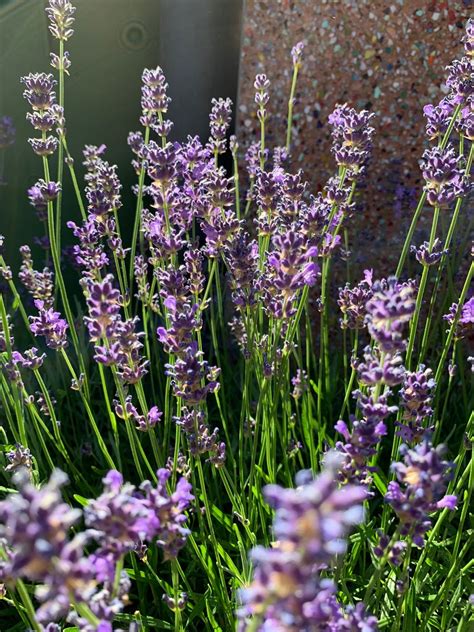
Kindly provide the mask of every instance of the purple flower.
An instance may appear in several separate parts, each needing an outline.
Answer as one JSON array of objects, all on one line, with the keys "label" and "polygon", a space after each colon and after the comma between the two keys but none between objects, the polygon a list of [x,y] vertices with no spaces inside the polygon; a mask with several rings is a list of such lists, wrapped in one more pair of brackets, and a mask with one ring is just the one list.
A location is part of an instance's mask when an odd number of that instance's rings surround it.
[{"label": "purple flower", "polygon": [[420,264],[424,266],[432,266],[438,264],[442,257],[446,256],[449,252],[448,248],[443,250],[440,238],[436,238],[430,248],[429,242],[423,242],[418,248],[415,246],[411,246],[411,252],[415,253],[415,257]]},{"label": "purple flower", "polygon": [[226,136],[230,125],[232,110],[232,101],[229,97],[225,99],[221,98],[218,99],[212,98],[212,107],[210,115],[210,135],[209,143],[211,147],[216,154],[225,153],[226,149]]},{"label": "purple flower", "polygon": [[31,251],[29,247],[25,245],[20,248],[20,253],[22,257],[22,262],[18,277],[33,298],[42,301],[45,307],[50,308],[53,306],[54,298],[54,279],[52,271],[46,266],[41,273],[33,268],[33,261],[31,255]]},{"label": "purple flower", "polygon": [[38,317],[30,317],[31,331],[37,336],[44,336],[48,347],[56,350],[63,349],[67,346],[67,333],[68,325],[59,312],[55,312],[52,308],[46,308],[42,300],[35,300],[34,303],[39,312]]},{"label": "purple flower", "polygon": [[121,185],[116,172],[116,165],[111,166],[108,162],[98,157],[93,161],[93,167],[89,171],[85,178],[87,182],[86,195],[88,202],[88,210],[92,219],[100,224],[106,222],[109,214],[121,207],[121,202],[120,195]]},{"label": "purple flower", "polygon": [[29,142],[34,152],[38,155],[43,157],[48,156],[54,153],[58,147],[59,142],[56,138],[52,136],[48,136],[45,140],[41,139],[32,138],[28,139],[28,143]]},{"label": "purple flower", "polygon": [[446,320],[451,327],[456,320],[454,334],[457,339],[465,338],[471,336],[474,328],[474,295],[464,303],[460,310],[457,303],[452,304],[447,314],[442,317]]},{"label": "purple flower", "polygon": [[460,165],[462,158],[458,155],[453,147],[449,145],[444,150],[439,147],[434,147],[425,151],[420,163],[423,175],[426,182],[425,189],[427,193],[427,200],[432,206],[447,207],[458,197],[466,195],[470,189],[469,181],[465,177]]},{"label": "purple flower", "polygon": [[221,467],[225,462],[225,455],[226,447],[224,442],[220,442],[218,434],[219,430],[216,428],[211,432],[206,422],[204,413],[193,408],[184,407],[181,412],[181,416],[174,418],[175,423],[182,429],[186,436],[190,452],[194,456],[208,453],[208,461],[217,467]]},{"label": "purple flower", "polygon": [[76,8],[71,4],[69,0],[49,0],[49,5],[45,10],[50,21],[49,29],[55,38],[63,41],[67,41],[72,36],[74,32],[71,27],[74,22],[74,15]]},{"label": "purple flower", "polygon": [[378,531],[379,539],[378,543],[374,549],[374,554],[380,558],[387,554],[389,562],[398,567],[401,563],[403,554],[406,548],[407,544],[405,541],[396,541],[388,551],[388,549],[390,542],[390,538],[380,530]]},{"label": "purple flower", "polygon": [[468,105],[461,110],[460,117],[456,123],[456,128],[459,133],[464,135],[468,139],[472,141],[474,140],[474,96],[471,96],[468,101]]},{"label": "purple flower", "polygon": [[[151,126],[157,123],[162,125],[160,117],[167,112],[170,103],[170,99],[167,95],[168,84],[161,68],[157,67],[156,69],[145,69],[142,74],[142,95],[141,100],[142,112],[141,123],[145,126]],[[168,135],[163,133],[165,130],[161,127],[157,132],[162,136]],[[168,124],[166,132],[170,132]]]},{"label": "purple flower", "polygon": [[222,210],[217,206],[201,223],[201,228],[206,238],[205,253],[210,257],[215,257],[223,251],[235,233],[237,233],[241,225],[232,211]]},{"label": "purple flower", "polygon": [[339,458],[332,453],[327,455],[323,472],[313,481],[310,472],[299,472],[296,483],[300,485],[295,489],[286,489],[276,485],[267,486],[264,491],[265,498],[275,510],[273,530],[276,541],[272,548],[256,547],[251,553],[254,569],[253,582],[239,592],[241,606],[237,612],[240,622],[239,630],[256,629],[264,631],[279,630],[294,632],[301,630],[338,630],[351,629],[349,621],[365,620],[365,630],[376,630],[376,620],[366,615],[361,604],[354,608],[343,609],[335,598],[336,588],[331,580],[320,578],[319,570],[329,564],[334,556],[345,552],[347,535],[351,528],[363,520],[363,502],[367,494],[365,488],[358,486],[347,486],[339,489],[335,477]]},{"label": "purple flower", "polygon": [[397,411],[397,406],[388,406],[388,399],[391,393],[388,389],[375,400],[374,395],[374,387],[372,387],[367,395],[359,391],[354,391],[353,395],[357,398],[357,405],[362,413],[362,419],[352,418],[351,431],[343,420],[339,420],[335,426],[336,431],[343,435],[344,441],[338,441],[335,447],[338,452],[343,455],[339,475],[341,481],[361,483],[367,485],[371,482],[371,473],[372,469],[368,464],[369,458],[375,454],[377,446],[380,442],[382,437],[387,434],[385,419],[391,414]]},{"label": "purple flower", "polygon": [[[113,574],[110,573],[102,579],[103,583],[102,587],[97,589],[90,597],[87,605],[95,616],[100,622],[96,625],[92,625],[85,617],[81,616],[75,611],[71,611],[67,618],[68,623],[73,625],[83,632],[113,632],[113,622],[115,615],[119,614],[128,603],[128,596],[131,586],[131,582],[126,572],[122,570],[118,578],[118,582],[115,581],[115,566],[111,569]],[[103,560],[98,557],[95,560],[93,555],[89,558],[94,566],[98,577],[100,576],[99,569]],[[130,630],[134,629],[130,626]]]},{"label": "purple flower", "polygon": [[301,369],[297,369],[296,375],[290,380],[293,386],[292,394],[293,398],[297,399],[301,398],[304,393],[308,391],[309,387],[309,382],[307,372]]},{"label": "purple flower", "polygon": [[247,168],[248,173],[251,179],[254,179],[259,169],[259,159],[260,143],[256,142],[250,144],[245,155],[245,160]]},{"label": "purple flower", "polygon": [[167,594],[163,594],[163,600],[172,612],[176,611],[176,609],[180,610],[184,610],[188,601],[188,596],[186,592],[181,592],[179,596],[173,597]]},{"label": "purple flower", "polygon": [[303,52],[305,45],[306,44],[302,41],[301,41],[296,44],[295,44],[291,50],[291,54],[293,66],[298,66],[298,68],[301,64]]},{"label": "purple flower", "polygon": [[294,308],[293,302],[297,292],[305,286],[313,286],[316,282],[320,269],[314,260],[318,252],[316,247],[308,245],[307,240],[295,230],[289,230],[285,234],[275,235],[272,239],[272,249],[267,256],[268,266],[266,272],[262,278],[261,284],[264,295],[264,302],[267,310],[276,318],[287,318],[292,315]]},{"label": "purple flower", "polygon": [[474,58],[474,19],[470,18],[467,22],[466,27],[466,33],[463,39],[466,54]]},{"label": "purple flower", "polygon": [[132,419],[139,431],[146,432],[151,428],[153,428],[161,419],[163,413],[159,410],[157,406],[153,406],[148,412],[147,415],[140,415],[138,411],[132,402],[132,397],[128,395],[125,401],[125,407],[118,401],[114,401],[115,412],[118,417],[125,420],[128,418]]},{"label": "purple flower", "polygon": [[56,96],[54,90],[56,82],[52,74],[40,73],[31,73],[23,77],[19,80],[25,85],[24,97],[28,102],[32,109],[42,111],[49,110],[56,102]]},{"label": "purple flower", "polygon": [[31,370],[36,370],[40,368],[43,364],[46,355],[42,354],[38,355],[38,350],[36,347],[32,347],[24,352],[24,355],[23,355],[17,351],[12,351],[12,357],[15,363],[20,364],[23,368]]},{"label": "purple flower", "polygon": [[[219,389],[219,384],[217,380],[218,370],[214,367],[209,367],[208,363],[202,359],[203,352],[197,350],[197,343],[192,343],[185,350],[182,356],[177,359],[174,364],[166,364],[167,373],[170,377],[174,393],[176,397],[181,397],[187,405],[196,405],[200,403],[207,397],[208,393],[212,393]],[[201,385],[206,377],[209,384]]]},{"label": "purple flower", "polygon": [[341,321],[341,328],[357,329],[361,329],[365,327],[366,321],[366,306],[367,302],[372,296],[373,274],[373,270],[364,270],[364,279],[351,289],[348,283],[344,288],[339,290],[338,304],[343,314]]},{"label": "purple flower", "polygon": [[389,354],[382,358],[380,352],[376,347],[374,348],[367,346],[364,350],[364,362],[355,360],[353,362],[353,366],[357,371],[359,380],[364,384],[372,386],[381,383],[390,386],[394,386],[401,383],[405,374],[405,369],[403,365],[403,359],[399,353]]},{"label": "purple flower", "polygon": [[431,141],[444,135],[449,125],[450,119],[455,109],[455,105],[449,97],[444,97],[437,106],[430,104],[424,106],[423,113],[427,120],[426,127],[426,133]]},{"label": "purple flower", "polygon": [[474,62],[468,55],[458,60],[454,60],[451,65],[446,68],[448,75],[446,85],[450,88],[453,101],[458,104],[463,102],[474,93]]},{"label": "purple flower", "polygon": [[264,121],[267,117],[267,112],[265,108],[269,100],[269,96],[268,91],[270,86],[270,82],[265,74],[257,74],[255,79],[254,86],[256,91],[255,98],[255,103],[258,105],[257,116],[260,121]]},{"label": "purple flower", "polygon": [[373,294],[366,304],[368,330],[371,336],[377,343],[381,351],[385,353],[393,353],[397,351],[403,351],[405,347],[404,332],[405,325],[411,320],[415,307],[415,287],[412,281],[400,283],[394,276],[385,280],[373,282],[372,290]]},{"label": "purple flower", "polygon": [[258,266],[258,243],[254,240],[250,240],[249,236],[244,230],[238,230],[227,243],[224,253],[224,259],[226,263],[228,271],[228,279],[232,294],[232,301],[239,311],[245,312],[246,308],[255,305],[256,301],[256,284],[259,277]]},{"label": "purple flower", "polygon": [[190,531],[185,526],[187,518],[185,512],[189,507],[194,498],[191,484],[183,477],[179,479],[174,492],[169,494],[167,490],[167,482],[172,473],[164,468],[157,471],[158,482],[155,488],[148,480],[139,486],[145,497],[143,502],[149,511],[153,513],[158,524],[157,534],[157,543],[164,552],[165,559],[174,559],[185,544]]},{"label": "purple flower", "polygon": [[282,182],[279,177],[280,173],[274,170],[269,172],[264,171],[259,168],[256,171],[255,194],[258,207],[258,228],[260,234],[273,234],[276,223],[275,210],[276,212],[277,199],[281,196],[282,188]]},{"label": "purple flower", "polygon": [[55,201],[61,190],[61,183],[52,181],[47,182],[41,178],[35,185],[28,190],[28,196],[32,205],[36,207],[37,205],[46,206],[48,202]]},{"label": "purple flower", "polygon": [[48,483],[39,489],[32,485],[28,471],[22,468],[14,476],[14,483],[19,489],[18,494],[10,494],[5,500],[0,502],[0,531],[10,551],[8,560],[2,563],[2,576],[11,580],[25,578],[40,584],[36,590],[36,595],[43,604],[36,614],[38,621],[45,622],[58,619],[69,612],[71,592],[78,600],[87,599],[91,587],[89,570],[82,555],[82,549],[86,539],[81,533],[69,541],[68,534],[72,526],[77,523],[81,515],[81,510],[71,508],[61,499],[61,488],[67,481],[67,476],[57,469],[53,472]]},{"label": "purple flower", "polygon": [[443,446],[433,447],[428,441],[424,441],[412,449],[402,445],[400,452],[403,457],[403,462],[392,463],[392,467],[398,480],[389,483],[385,499],[392,507],[401,521],[401,535],[408,535],[416,545],[422,547],[424,543],[423,535],[431,526],[430,513],[443,508],[454,510],[456,506],[456,496],[445,495],[446,485],[452,465],[441,458],[445,450]]},{"label": "purple flower", "polygon": [[5,468],[5,471],[10,472],[15,472],[24,468],[28,471],[31,471],[33,464],[33,458],[29,448],[25,447],[18,443],[16,443],[13,449],[5,453],[8,464]]},{"label": "purple flower", "polygon": [[119,555],[132,550],[139,540],[148,540],[153,538],[160,526],[159,521],[154,512],[144,503],[143,498],[138,495],[134,486],[123,481],[123,476],[115,470],[110,470],[103,480],[104,491],[97,499],[91,500],[85,508],[84,515],[86,525],[99,534],[97,538],[101,543],[102,552],[112,552]]},{"label": "purple flower", "polygon": [[401,423],[397,422],[398,430],[397,434],[406,442],[417,442],[432,428],[424,427],[423,422],[431,417],[433,411],[431,407],[432,399],[432,395],[436,384],[433,378],[431,369],[427,368],[421,364],[417,371],[406,373],[400,393],[401,405],[403,412],[403,419]]},{"label": "purple flower", "polygon": [[88,292],[87,303],[89,310],[89,316],[84,319],[88,328],[90,340],[94,342],[103,338],[110,338],[116,325],[118,316],[120,312],[120,292],[113,287],[113,275],[107,275],[102,281],[89,283],[87,287]]},{"label": "purple flower", "polygon": [[338,165],[345,167],[348,171],[347,175],[349,179],[356,179],[363,175],[372,150],[372,144],[371,140],[375,129],[370,126],[370,122],[374,115],[365,110],[358,112],[347,104],[337,105],[328,120],[332,127],[333,145],[332,149]]}]

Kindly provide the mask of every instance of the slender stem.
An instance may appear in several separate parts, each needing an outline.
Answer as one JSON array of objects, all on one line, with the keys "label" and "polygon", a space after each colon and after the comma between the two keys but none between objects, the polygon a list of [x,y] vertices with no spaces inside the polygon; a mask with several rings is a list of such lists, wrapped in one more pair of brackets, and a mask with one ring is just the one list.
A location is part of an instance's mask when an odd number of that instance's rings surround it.
[{"label": "slender stem", "polygon": [[[133,285],[134,263],[135,255],[137,243],[140,231],[142,218],[141,214],[143,206],[143,195],[145,175],[145,161],[143,160],[140,168],[135,216],[131,246],[129,280],[130,293],[132,290]],[[144,146],[148,145],[150,137],[150,126],[145,126]]]},{"label": "slender stem", "polygon": [[[411,361],[417,330],[418,324],[423,303],[423,300],[430,269],[430,267],[425,265],[423,268],[421,280],[417,295],[416,302],[415,311],[411,321],[410,331],[407,349],[405,363],[408,370],[411,365]],[[431,253],[434,244],[439,217],[439,206],[435,206],[430,236],[429,246],[429,250]]]},{"label": "slender stem", "polygon": [[[106,446],[99,429],[86,397],[82,391],[81,385],[79,388],[79,392],[87,414],[88,418],[97,440],[99,447],[109,466],[113,469],[117,469],[115,464]],[[67,354],[64,349],[60,349],[60,352],[73,379],[79,384],[79,381],[77,376]]]},{"label": "slender stem", "polygon": [[300,67],[299,63],[295,63],[293,67],[293,73],[289,99],[288,102],[287,130],[286,137],[286,149],[288,153],[290,149],[292,132],[293,115],[294,97],[296,89],[297,79],[299,68]]},{"label": "slender stem", "polygon": [[[62,143],[60,141],[58,149],[57,182],[60,182],[61,187],[56,200],[56,223],[55,227],[56,235],[56,241],[58,252],[61,252],[61,216],[62,194],[63,171],[64,165],[64,148]],[[64,109],[64,66],[63,62],[64,58],[64,42],[61,38],[59,41],[59,102],[59,106]]]},{"label": "slender stem", "polygon": [[238,161],[237,152],[233,150],[232,154],[233,160],[233,171],[235,194],[235,200],[236,214],[238,219],[241,220],[240,201],[239,176]]}]

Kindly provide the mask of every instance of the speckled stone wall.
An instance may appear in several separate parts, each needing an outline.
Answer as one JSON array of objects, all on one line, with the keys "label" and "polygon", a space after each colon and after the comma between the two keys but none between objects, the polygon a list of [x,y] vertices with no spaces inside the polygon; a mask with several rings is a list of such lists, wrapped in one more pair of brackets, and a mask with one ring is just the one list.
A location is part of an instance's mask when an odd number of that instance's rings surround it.
[{"label": "speckled stone wall", "polygon": [[254,139],[258,129],[255,113],[253,81],[256,73],[265,72],[271,81],[270,122],[270,144],[284,144],[288,95],[291,81],[290,47],[302,39],[306,45],[296,98],[293,164],[302,169],[317,191],[334,169],[330,148],[330,132],[326,120],[336,103],[346,102],[357,108],[367,108],[375,113],[376,140],[366,188],[359,197],[362,207],[352,240],[353,256],[363,264],[368,241],[381,258],[399,251],[398,240],[420,188],[418,163],[424,140],[424,122],[421,110],[426,103],[439,101],[443,94],[444,67],[462,53],[461,39],[466,20],[474,15],[473,0],[247,0],[242,45],[238,131],[244,145]]}]

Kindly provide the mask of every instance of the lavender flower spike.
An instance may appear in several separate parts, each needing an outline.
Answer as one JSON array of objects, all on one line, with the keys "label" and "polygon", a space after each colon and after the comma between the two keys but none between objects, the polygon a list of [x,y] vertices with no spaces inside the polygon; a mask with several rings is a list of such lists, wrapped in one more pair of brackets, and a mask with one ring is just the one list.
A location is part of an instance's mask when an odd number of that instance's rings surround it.
[{"label": "lavender flower spike", "polygon": [[335,474],[339,466],[339,457],[332,452],[327,456],[322,474],[312,481],[310,472],[299,472],[296,483],[300,485],[295,489],[285,489],[275,485],[266,486],[264,493],[266,498],[276,510],[273,527],[276,542],[272,548],[256,547],[251,554],[255,569],[252,583],[240,591],[241,608],[236,612],[240,620],[239,631],[251,630],[296,632],[304,630],[329,630],[362,629],[371,632],[378,630],[376,618],[367,615],[362,604],[345,609],[340,606],[335,596],[336,588],[330,580],[321,578],[317,569],[326,566],[334,555],[345,553],[347,535],[352,526],[363,521],[363,502],[366,497],[366,488],[352,484],[338,490]]},{"label": "lavender flower spike", "polygon": [[397,482],[393,481],[389,483],[385,499],[393,508],[401,522],[401,535],[409,535],[416,545],[422,547],[424,543],[423,535],[431,526],[430,513],[445,508],[452,510],[456,508],[457,497],[452,495],[444,495],[449,474],[452,465],[441,458],[445,450],[443,446],[433,447],[427,440],[412,449],[402,445],[400,451],[403,456],[403,462],[394,463],[392,467],[397,477]]},{"label": "lavender flower spike", "polygon": [[57,350],[65,348],[68,344],[67,339],[67,334],[68,324],[61,316],[59,312],[55,312],[52,308],[46,308],[43,301],[39,300],[35,300],[35,305],[39,311],[38,317],[30,317],[31,325],[31,331],[37,336],[44,336],[48,347]]},{"label": "lavender flower spike", "polygon": [[49,5],[45,10],[50,21],[49,29],[55,38],[63,41],[67,41],[72,36],[74,32],[71,27],[74,22],[75,18],[73,17],[76,9],[69,0],[49,0]]}]

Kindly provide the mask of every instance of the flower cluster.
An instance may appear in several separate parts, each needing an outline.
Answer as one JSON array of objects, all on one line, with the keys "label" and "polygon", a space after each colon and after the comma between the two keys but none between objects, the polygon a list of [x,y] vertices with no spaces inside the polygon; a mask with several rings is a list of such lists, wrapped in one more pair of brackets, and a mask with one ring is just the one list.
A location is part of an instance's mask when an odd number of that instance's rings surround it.
[{"label": "flower cluster", "polygon": [[443,136],[448,128],[450,120],[455,108],[455,105],[449,97],[445,97],[435,106],[431,104],[424,106],[423,111],[426,121],[426,131],[427,135],[430,140],[435,140]]},{"label": "flower cluster", "polygon": [[21,469],[13,478],[19,489],[19,493],[10,495],[0,503],[0,520],[2,535],[8,545],[10,553],[8,560],[2,563],[1,573],[3,580],[13,581],[19,578],[25,578],[39,584],[36,590],[36,596],[42,604],[35,615],[40,624],[58,620],[69,612],[71,599],[79,601],[87,600],[93,592],[95,584],[93,570],[83,555],[83,548],[86,541],[84,534],[79,534],[69,541],[68,532],[81,518],[81,510],[71,508],[61,499],[61,488],[67,481],[66,475],[58,470],[53,473],[48,483],[39,490],[31,482],[27,470]]},{"label": "flower cluster", "polygon": [[37,216],[40,221],[47,221],[47,213],[48,203],[53,202],[58,196],[61,190],[61,186],[60,183],[52,181],[47,182],[41,178],[33,186],[28,189],[28,196],[30,203],[36,211]]},{"label": "flower cluster", "polygon": [[30,317],[30,326],[32,333],[36,336],[44,336],[47,346],[55,350],[63,349],[68,345],[67,336],[68,323],[62,318],[60,313],[55,311],[52,307],[48,307],[42,300],[38,299],[34,301],[35,306],[38,310],[38,316],[34,317]]},{"label": "flower cluster", "polygon": [[373,270],[364,270],[364,279],[352,288],[348,284],[343,288],[339,290],[338,304],[343,316],[340,322],[342,328],[357,329],[363,329],[366,324],[366,306],[367,302],[372,296],[373,274]]},{"label": "flower cluster", "polygon": [[459,309],[458,303],[453,303],[450,308],[448,313],[443,316],[451,328],[455,322],[454,334],[457,339],[460,339],[472,336],[474,328],[474,297],[470,297]]},{"label": "flower cluster", "polygon": [[9,464],[5,467],[5,471],[10,472],[15,472],[25,468],[27,472],[32,470],[33,464],[33,458],[30,449],[18,443],[11,450],[6,453],[6,458]]},{"label": "flower cluster", "polygon": [[304,237],[293,231],[289,231],[285,234],[275,235],[272,239],[272,251],[267,255],[268,267],[261,282],[263,301],[268,313],[278,319],[287,319],[295,313],[294,305],[298,290],[306,286],[313,286],[316,282],[319,269],[314,259],[317,254],[317,248],[313,246],[308,247],[307,241]]},{"label": "flower cluster", "polygon": [[16,364],[21,366],[26,369],[33,370],[33,371],[39,369],[43,364],[45,358],[45,354],[38,354],[38,350],[36,347],[32,347],[24,351],[24,355],[17,351],[12,351],[12,358]]},{"label": "flower cluster", "polygon": [[327,455],[324,471],[313,481],[310,472],[299,472],[296,489],[286,489],[272,484],[264,489],[265,498],[275,510],[273,529],[275,541],[273,548],[256,547],[250,554],[254,565],[254,576],[251,584],[240,591],[241,606],[239,610],[240,630],[257,629],[262,631],[279,630],[287,632],[296,632],[300,630],[331,630],[358,629],[359,625],[352,627],[358,621],[361,628],[369,632],[378,630],[376,619],[366,614],[362,603],[346,609],[340,606],[335,596],[336,588],[331,580],[322,578],[319,573],[320,569],[330,567],[333,557],[344,553],[346,549],[346,538],[350,529],[364,520],[362,504],[366,496],[366,490],[360,486],[349,486],[339,489],[334,477],[338,459],[331,453]]},{"label": "flower cluster", "polygon": [[23,95],[28,102],[33,111],[27,114],[28,120],[36,130],[41,131],[44,137],[40,138],[33,138],[29,140],[34,152],[41,156],[47,156],[55,152],[59,144],[57,138],[51,135],[46,136],[46,134],[55,128],[59,117],[62,113],[56,103],[56,95],[54,89],[56,82],[51,74],[41,73],[31,73],[21,78],[21,82],[26,86]]},{"label": "flower cluster", "polygon": [[[176,397],[180,397],[188,406],[197,406],[206,398],[208,394],[216,391],[219,387],[218,376],[220,371],[215,367],[210,367],[206,361],[202,360],[203,352],[198,350],[197,343],[193,342],[184,350],[182,357],[177,358],[174,364],[166,364],[167,374],[171,377],[171,381],[174,393]],[[207,384],[203,385],[205,379],[209,380]]]},{"label": "flower cluster", "polygon": [[401,406],[403,410],[403,417],[401,422],[397,422],[399,436],[407,443],[419,442],[423,436],[433,428],[425,425],[425,421],[431,418],[433,411],[431,407],[432,399],[432,395],[436,384],[433,378],[431,369],[427,368],[421,364],[417,371],[411,372],[406,372],[400,393]]},{"label": "flower cluster", "polygon": [[356,180],[363,176],[371,152],[374,129],[370,126],[370,122],[374,115],[365,110],[359,112],[345,104],[336,107],[328,120],[332,127],[333,145],[333,151],[337,164],[347,169],[347,177],[352,180]]},{"label": "flower cluster", "polygon": [[[345,421],[339,420],[334,428],[343,436],[344,440],[336,443],[336,449],[345,456],[339,473],[342,481],[360,481],[366,484],[370,484],[372,467],[368,465],[369,458],[375,454],[377,445],[387,432],[385,421],[388,416],[397,411],[397,407],[389,405],[388,401],[391,394],[390,388],[403,382],[405,374],[401,353],[405,348],[404,330],[415,309],[415,289],[412,282],[400,283],[394,277],[373,282],[370,274],[370,282],[353,295],[357,299],[354,322],[362,323],[361,315],[365,310],[365,320],[374,345],[365,349],[363,361],[353,360],[353,367],[357,372],[360,382],[368,387],[367,393],[357,389],[353,395],[362,414],[360,418],[352,418],[351,431]],[[353,299],[347,290],[341,299],[345,308]],[[363,300],[366,291],[367,299],[364,307]]]},{"label": "flower cluster", "polygon": [[414,313],[416,288],[413,282],[399,282],[394,276],[385,280],[373,282],[372,295],[366,304],[367,316],[367,324],[370,335],[384,354],[392,354],[398,351],[403,351],[405,347],[404,332],[405,327]]},{"label": "flower cluster", "polygon": [[54,279],[52,271],[46,266],[41,273],[33,268],[33,261],[30,248],[25,245],[20,248],[20,252],[22,257],[22,262],[18,277],[33,298],[42,301],[45,307],[50,308],[53,306],[54,298]]},{"label": "flower cluster", "polygon": [[114,401],[115,412],[118,417],[125,420],[128,419],[132,419],[136,426],[137,430],[145,432],[154,427],[159,423],[162,417],[163,413],[159,410],[157,406],[153,406],[145,415],[140,414],[133,403],[130,395],[127,395],[123,404],[119,400]]},{"label": "flower cluster", "polygon": [[226,149],[226,137],[230,124],[232,109],[232,102],[230,98],[212,99],[212,107],[210,115],[210,136],[209,143],[211,147],[216,154],[225,153]]},{"label": "flower cluster", "polygon": [[300,41],[292,47],[291,52],[291,54],[293,65],[298,67],[300,66],[302,61],[303,51],[305,47],[305,43],[302,41]]},{"label": "flower cluster", "polygon": [[171,121],[163,119],[163,115],[167,113],[170,101],[170,99],[167,95],[168,84],[166,82],[162,69],[158,67],[155,69],[144,69],[142,76],[142,95],[141,100],[142,112],[141,123],[146,127],[150,127],[156,131],[160,136],[165,137],[169,135],[172,127]]},{"label": "flower cluster", "polygon": [[121,186],[116,173],[116,165],[110,165],[102,157],[106,149],[105,145],[98,147],[88,144],[83,151],[84,161],[87,171],[85,178],[87,183],[86,194],[88,209],[87,219],[79,227],[72,221],[67,222],[67,226],[72,229],[73,233],[79,240],[79,244],[75,245],[72,250],[74,262],[82,271],[83,279],[98,279],[102,270],[109,264],[109,256],[106,250],[105,244],[116,260],[124,259],[126,253],[119,235],[114,214],[121,206],[121,200],[120,196]]},{"label": "flower cluster", "polygon": [[443,256],[444,258],[450,250],[442,248],[441,240],[437,237],[430,246],[429,242],[423,242],[418,248],[415,246],[411,246],[411,252],[413,252],[418,262],[422,265],[428,267],[438,264]]},{"label": "flower cluster", "polygon": [[403,457],[403,462],[393,463],[392,468],[398,480],[390,482],[384,500],[391,505],[401,522],[401,535],[408,535],[417,546],[424,546],[424,540],[423,535],[431,526],[430,514],[437,510],[445,508],[454,510],[456,506],[456,496],[445,494],[451,464],[442,459],[444,450],[443,446],[434,447],[426,440],[410,450],[407,446],[403,446],[399,449]]},{"label": "flower cluster", "polygon": [[[470,56],[466,56],[459,59],[454,60],[451,65],[447,67],[448,75],[446,84],[450,91],[450,95],[454,103],[461,104],[474,94],[474,61]],[[465,34],[468,36],[468,32]]]},{"label": "flower cluster", "polygon": [[71,27],[74,22],[74,14],[76,9],[69,0],[49,0],[49,5],[45,10],[50,21],[49,29],[54,37],[59,40],[66,41],[75,33]]},{"label": "flower cluster", "polygon": [[[8,547],[9,558],[1,564],[0,575],[3,581],[13,582],[24,578],[37,583],[36,596],[42,604],[35,615],[38,622],[45,625],[63,618],[84,630],[112,631],[112,619],[125,605],[130,582],[126,573],[117,574],[118,563],[126,552],[133,550],[141,541],[156,540],[166,559],[174,558],[185,543],[188,535],[185,512],[193,499],[190,485],[186,479],[180,478],[172,495],[167,492],[166,485],[170,474],[169,470],[159,470],[157,487],[145,480],[139,491],[124,481],[120,473],[111,470],[104,479],[104,493],[88,503],[84,511],[85,524],[91,528],[70,537],[71,528],[77,525],[82,515],[81,510],[72,508],[61,500],[61,489],[67,481],[66,475],[58,470],[54,471],[48,483],[38,490],[30,481],[31,458],[28,451],[19,446],[9,457],[13,469],[23,465],[13,477],[20,493],[10,495],[0,503],[0,534]],[[98,627],[90,628],[90,621],[84,619],[78,606],[85,603],[98,621]],[[95,542],[99,545],[94,551],[86,556],[84,547]]]},{"label": "flower cluster", "polygon": [[263,123],[266,119],[268,114],[266,108],[269,101],[269,95],[268,91],[270,87],[270,82],[265,74],[258,74],[255,79],[254,86],[256,91],[255,98],[255,102],[258,106],[257,115],[258,119]]},{"label": "flower cluster", "polygon": [[223,466],[225,462],[226,446],[224,442],[220,441],[218,436],[219,430],[216,428],[211,432],[206,422],[205,414],[195,408],[190,408],[184,407],[181,412],[181,416],[175,418],[175,423],[182,429],[186,436],[188,442],[190,453],[194,456],[208,454],[208,461],[217,467]]},{"label": "flower cluster", "polygon": [[421,162],[421,167],[424,178],[426,182],[425,189],[427,193],[427,200],[432,206],[447,207],[458,197],[466,195],[470,189],[469,180],[465,177],[460,165],[461,158],[458,155],[453,147],[448,145],[445,150],[438,147],[434,147],[425,151]]},{"label": "flower cluster", "polygon": [[89,311],[89,316],[85,318],[90,340],[95,343],[95,361],[108,366],[115,366],[118,374],[122,381],[129,384],[134,384],[140,381],[147,372],[149,361],[144,359],[141,351],[143,346],[139,339],[144,335],[136,332],[138,317],[122,320],[120,313],[121,308],[119,291],[113,287],[113,275],[107,275],[102,281],[98,282],[89,281],[86,285],[86,299]]}]

